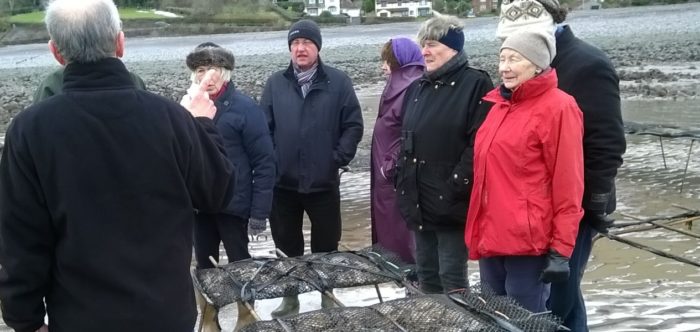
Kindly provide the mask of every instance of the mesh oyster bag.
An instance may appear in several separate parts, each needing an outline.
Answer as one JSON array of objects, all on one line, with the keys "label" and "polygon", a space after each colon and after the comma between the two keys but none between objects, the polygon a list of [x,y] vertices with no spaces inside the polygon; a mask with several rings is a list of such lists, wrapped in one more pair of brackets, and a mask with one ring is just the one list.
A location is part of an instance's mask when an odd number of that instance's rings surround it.
[{"label": "mesh oyster bag", "polygon": [[[497,296],[492,293],[484,294],[466,290],[465,291],[446,295],[419,295],[385,302],[366,307],[351,307],[322,309],[275,320],[255,322],[242,328],[241,332],[324,331],[415,331],[419,332],[428,331],[478,331],[482,332],[499,331],[519,332],[524,331],[557,331],[561,325],[554,316],[547,314],[533,314],[514,303],[512,299],[502,296]],[[507,317],[503,312],[510,313],[514,318]]]},{"label": "mesh oyster bag", "polygon": [[228,304],[243,300],[266,299],[296,295],[313,291],[324,291],[332,289],[372,285],[390,282],[402,283],[412,266],[402,263],[395,254],[378,247],[372,247],[361,250],[311,254],[298,257],[247,259],[214,268],[193,271],[194,284],[215,307],[220,308]]}]

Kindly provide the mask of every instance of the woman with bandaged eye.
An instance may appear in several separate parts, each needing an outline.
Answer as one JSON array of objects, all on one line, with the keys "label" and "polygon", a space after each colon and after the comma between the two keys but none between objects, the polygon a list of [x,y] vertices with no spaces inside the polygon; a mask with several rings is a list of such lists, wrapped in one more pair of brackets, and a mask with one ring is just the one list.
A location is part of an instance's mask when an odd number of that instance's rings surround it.
[{"label": "woman with bandaged eye", "polygon": [[194,239],[195,255],[198,268],[209,268],[214,267],[209,257],[219,261],[219,245],[223,242],[229,262],[250,258],[247,245],[249,235],[256,236],[265,230],[271,206],[275,172],[272,142],[264,115],[254,100],[235,89],[232,77],[235,62],[233,54],[228,50],[208,41],[199,45],[187,56],[186,63],[191,73],[192,86],[182,100],[183,106],[199,98],[205,93],[217,108],[213,119],[219,132],[223,138],[225,150],[228,158],[234,166],[233,191],[232,199],[222,211],[196,211],[196,221],[194,229]]}]

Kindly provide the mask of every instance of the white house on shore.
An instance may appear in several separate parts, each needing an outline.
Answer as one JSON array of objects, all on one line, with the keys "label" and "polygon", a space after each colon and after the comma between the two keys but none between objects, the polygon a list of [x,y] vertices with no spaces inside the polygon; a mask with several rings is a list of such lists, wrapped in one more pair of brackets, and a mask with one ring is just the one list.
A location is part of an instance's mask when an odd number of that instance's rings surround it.
[{"label": "white house on shore", "polygon": [[432,0],[375,0],[375,11],[377,17],[415,17],[428,16],[432,14]]},{"label": "white house on shore", "polygon": [[304,0],[305,6],[305,13],[310,16],[319,16],[322,12],[327,11],[333,15],[337,15],[344,14],[350,17],[360,17],[361,4],[361,0]]}]

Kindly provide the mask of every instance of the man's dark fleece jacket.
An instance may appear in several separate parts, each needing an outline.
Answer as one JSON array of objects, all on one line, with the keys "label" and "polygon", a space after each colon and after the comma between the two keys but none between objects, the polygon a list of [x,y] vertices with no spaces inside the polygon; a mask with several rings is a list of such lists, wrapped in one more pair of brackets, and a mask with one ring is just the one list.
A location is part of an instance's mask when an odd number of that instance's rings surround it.
[{"label": "man's dark fleece jacket", "polygon": [[65,70],[63,94],[51,97],[25,110],[13,120],[7,133],[0,169],[0,294],[3,318],[16,331],[34,331],[41,326],[48,312],[50,331],[192,331],[197,313],[189,270],[192,252],[193,210],[217,211],[228,201],[231,166],[225,157],[221,140],[211,119],[194,118],[177,103],[136,88],[122,62],[114,57],[87,64],[69,64]]}]

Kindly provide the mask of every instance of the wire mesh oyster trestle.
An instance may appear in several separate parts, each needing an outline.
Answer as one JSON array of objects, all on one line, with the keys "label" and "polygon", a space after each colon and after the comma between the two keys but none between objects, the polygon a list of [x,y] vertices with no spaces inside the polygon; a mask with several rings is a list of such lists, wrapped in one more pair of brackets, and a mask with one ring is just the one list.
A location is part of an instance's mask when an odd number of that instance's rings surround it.
[{"label": "wire mesh oyster trestle", "polygon": [[249,301],[257,299],[268,299],[295,295],[315,291],[323,292],[330,289],[373,285],[390,282],[401,283],[410,267],[402,267],[392,254],[373,248],[355,252],[316,253],[298,257],[254,259],[247,259],[210,269],[195,270],[194,277],[195,285],[217,309],[237,301]]},{"label": "wire mesh oyster trestle", "polygon": [[[550,314],[533,314],[521,307],[511,298],[501,296],[475,285],[470,289],[459,290],[446,295],[417,295],[364,307],[341,307],[321,309],[270,321],[257,321],[244,326],[238,325],[236,331],[444,331],[555,331],[562,328],[558,319]],[[231,303],[296,295],[313,291],[323,292],[336,288],[343,288],[394,282],[411,288],[405,278],[413,267],[401,262],[397,255],[377,247],[372,247],[357,251],[318,253],[292,258],[247,259],[211,269],[198,270],[193,275],[195,284],[208,301],[218,309]]]}]

